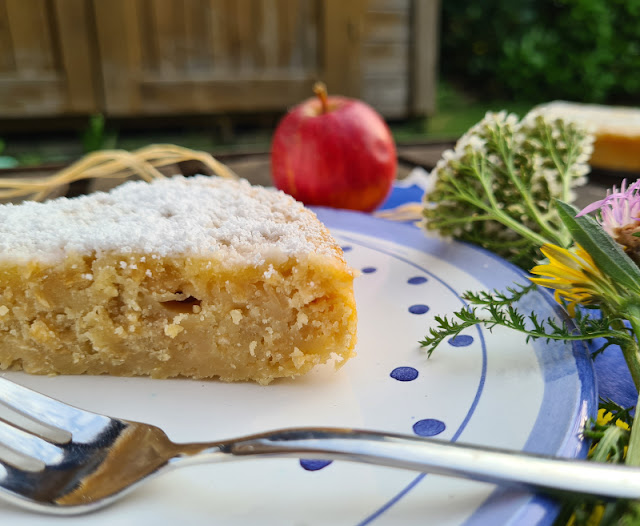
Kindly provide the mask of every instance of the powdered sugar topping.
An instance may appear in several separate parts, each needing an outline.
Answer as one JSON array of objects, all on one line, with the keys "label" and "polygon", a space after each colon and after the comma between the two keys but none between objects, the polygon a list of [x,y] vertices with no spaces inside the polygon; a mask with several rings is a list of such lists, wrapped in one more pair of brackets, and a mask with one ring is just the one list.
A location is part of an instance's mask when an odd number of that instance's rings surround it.
[{"label": "powdered sugar topping", "polygon": [[311,253],[334,254],[335,246],[325,229],[309,211],[289,196],[279,191],[251,186],[248,182],[205,176],[185,177],[177,176],[151,182],[129,181],[107,193],[101,192],[74,198],[60,198],[44,203],[28,202],[18,205],[0,205],[0,258],[4,261],[34,260],[44,262],[54,262],[63,258],[67,253],[98,254],[107,251],[122,253],[146,253],[156,257],[184,255],[204,257],[213,256],[231,264],[241,262],[251,265],[261,265],[266,261],[306,255]]}]

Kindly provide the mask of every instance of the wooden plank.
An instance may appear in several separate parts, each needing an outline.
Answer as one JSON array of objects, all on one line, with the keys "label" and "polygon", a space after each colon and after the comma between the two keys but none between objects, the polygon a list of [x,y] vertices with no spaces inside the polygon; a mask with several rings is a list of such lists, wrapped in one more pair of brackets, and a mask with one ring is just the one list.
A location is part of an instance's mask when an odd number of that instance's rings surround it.
[{"label": "wooden plank", "polygon": [[25,79],[15,75],[12,71],[9,73],[4,73],[0,74],[0,82],[6,83],[27,84],[36,86],[37,85],[44,89],[48,84],[60,82],[62,80],[57,73],[50,72],[46,72],[38,76],[39,77]]},{"label": "wooden plank", "polygon": [[313,79],[308,78],[295,80],[287,79],[280,80],[244,80],[240,82],[234,79],[214,81],[200,80],[195,82],[188,79],[159,82],[142,82],[140,87],[141,95],[141,103],[138,107],[138,114],[151,115],[240,111],[280,111],[308,97]]},{"label": "wooden plank", "polygon": [[316,79],[314,75],[305,74],[304,72],[296,72],[284,71],[279,69],[277,70],[258,74],[240,75],[239,74],[231,76],[225,73],[215,72],[200,72],[185,76],[173,76],[169,77],[156,74],[147,74],[140,78],[140,82],[147,84],[155,83],[167,85],[186,84],[184,83],[195,84],[201,82],[224,82],[228,81],[253,83],[256,82],[285,82],[288,80],[295,82],[306,79]]},{"label": "wooden plank", "polygon": [[225,28],[225,33],[227,38],[226,49],[229,58],[228,65],[229,69],[235,73],[239,68],[241,52],[240,31],[238,24],[238,19],[236,9],[236,0],[227,0],[225,8],[226,12],[223,21]]},{"label": "wooden plank", "polygon": [[210,46],[213,60],[212,71],[219,72],[226,72],[230,70],[231,57],[229,52],[230,44],[229,29],[227,21],[229,16],[230,8],[234,5],[218,0],[210,0],[209,5],[208,14],[210,30],[209,37]]},{"label": "wooden plank", "polygon": [[45,32],[44,38],[49,42],[51,48],[48,54],[50,58],[51,62],[49,66],[52,71],[61,72],[63,71],[63,66],[61,54],[62,53],[60,43],[59,27],[54,7],[55,0],[45,0],[44,9],[41,10],[40,15],[42,25]]},{"label": "wooden plank", "polygon": [[278,67],[282,69],[288,69],[292,68],[294,61],[293,55],[295,46],[294,27],[297,8],[298,7],[297,0],[279,0],[277,3],[277,14],[278,20],[277,24],[278,52]]},{"label": "wooden plank", "polygon": [[139,20],[140,28],[139,32],[140,40],[140,50],[141,70],[145,72],[152,72],[157,73],[160,69],[160,63],[156,41],[156,26],[155,13],[153,7],[155,0],[137,0],[140,7],[140,12],[144,14]]},{"label": "wooden plank", "polygon": [[[199,26],[201,33],[198,40],[201,47],[201,59],[204,67],[210,70],[215,67],[213,50],[211,44],[211,35],[213,30],[212,23],[211,9],[212,9],[210,0],[199,0],[198,9],[197,13],[194,12],[194,16],[197,16],[200,20],[200,24]],[[187,24],[187,29],[190,27]]]},{"label": "wooden plank", "polygon": [[[216,71],[213,51],[210,46],[212,29],[211,24],[211,3],[207,0],[185,0],[185,41],[187,45],[185,49],[186,54],[183,78],[199,78],[208,77],[212,71]],[[207,101],[199,98],[207,95],[199,92],[191,92],[190,95],[195,99],[190,102],[196,108],[207,106]]]},{"label": "wooden plank", "polygon": [[197,72],[210,69],[212,65],[212,56],[210,52],[208,44],[209,24],[209,18],[204,15],[208,8],[208,3],[204,0],[185,0],[185,45],[186,60],[184,66],[188,73]]},{"label": "wooden plank", "polygon": [[234,19],[235,31],[235,51],[234,55],[236,59],[235,68],[242,73],[246,74],[255,70],[256,60],[255,54],[256,50],[256,37],[253,22],[260,15],[253,9],[260,4],[256,4],[251,0],[235,0],[235,7]]},{"label": "wooden plank", "polygon": [[287,20],[286,24],[288,31],[288,44],[290,48],[287,53],[289,57],[287,68],[298,71],[303,69],[303,52],[302,43],[300,37],[301,33],[300,29],[301,27],[302,5],[306,0],[292,0],[288,8],[284,14]]},{"label": "wooden plank", "polygon": [[155,46],[159,72],[166,75],[173,75],[183,70],[184,56],[183,52],[184,44],[184,12],[180,0],[167,0],[157,1],[147,4],[151,12],[147,14],[152,16],[155,23],[152,28],[153,44]]},{"label": "wooden plank", "polygon": [[392,77],[409,75],[410,64],[409,57],[409,45],[401,43],[366,43],[362,44],[362,60],[361,71],[363,76],[383,76]]},{"label": "wooden plank", "polygon": [[224,72],[229,71],[229,67],[230,59],[228,50],[229,46],[228,30],[226,21],[228,10],[228,5],[224,2],[214,0],[210,0],[208,12],[209,26],[209,47],[213,62],[211,70],[215,72]]},{"label": "wooden plank", "polygon": [[96,88],[92,64],[94,59],[90,47],[88,6],[84,0],[40,0],[29,2],[18,2],[14,0],[5,0],[0,10],[11,35],[12,47],[15,51],[15,69],[0,76],[0,115],[7,117],[39,117],[90,113],[97,110]]},{"label": "wooden plank", "polygon": [[322,78],[327,85],[330,93],[339,94],[358,98],[361,94],[361,59],[362,27],[366,4],[366,0],[351,0],[347,2],[339,0],[327,0],[323,2],[322,33],[321,37],[323,62],[322,67]]},{"label": "wooden plank", "polygon": [[44,0],[32,0],[28,2],[21,0],[5,0],[6,18],[11,34],[13,46],[15,65],[17,74],[24,78],[33,78],[44,72],[49,72],[53,70],[54,60],[53,53],[56,48],[52,41],[51,36],[50,22],[47,18],[47,6]]},{"label": "wooden plank", "polygon": [[97,52],[93,38],[93,26],[88,4],[83,0],[54,0],[52,5],[57,27],[57,32],[61,53],[61,63],[66,81],[66,94],[65,113],[93,113],[98,111],[98,103]]},{"label": "wooden plank", "polygon": [[304,1],[300,4],[301,10],[300,23],[298,27],[299,34],[298,38],[302,51],[302,67],[305,72],[313,74],[317,74],[319,64],[318,47],[318,26],[319,16],[321,12],[320,6],[318,1],[312,1]]},{"label": "wooden plank", "polygon": [[62,79],[58,78],[44,80],[16,79],[0,81],[0,118],[17,118],[40,117],[59,116],[66,104],[66,84]]},{"label": "wooden plank", "polygon": [[400,43],[409,43],[411,34],[410,13],[408,8],[406,11],[367,11],[363,41],[372,43],[375,42],[385,43],[389,42]]},{"label": "wooden plank", "polygon": [[[265,38],[265,5],[259,0],[252,0],[250,5],[251,39],[250,37],[253,68],[258,76],[264,72],[266,65]],[[248,16],[245,12],[244,16]],[[270,7],[266,6],[267,10]]]},{"label": "wooden plank", "polygon": [[278,64],[278,16],[274,0],[261,0],[262,6],[262,23],[260,43],[263,49],[264,68],[266,72],[276,69]]},{"label": "wooden plank", "polygon": [[373,0],[369,2],[365,20],[362,48],[362,98],[371,105],[386,118],[405,118],[410,114],[409,97],[411,86],[408,80],[411,74],[411,37],[410,0],[394,1]]},{"label": "wooden plank", "polygon": [[100,0],[93,0],[99,51],[100,52],[104,90],[104,107],[108,113],[123,115],[134,115],[138,113],[141,105],[141,98],[138,84],[140,77],[141,66],[140,29],[138,17],[139,3],[131,0],[111,0],[107,2]]},{"label": "wooden plank", "polygon": [[174,30],[173,34],[174,46],[174,58],[173,71],[179,74],[185,74],[188,69],[188,64],[190,57],[189,38],[187,34],[186,20],[185,20],[187,12],[186,5],[187,0],[174,0],[172,5],[173,9],[173,22]]},{"label": "wooden plank", "polygon": [[6,7],[6,0],[0,0],[0,50],[3,50],[0,53],[0,73],[15,71],[16,67],[14,56],[13,44],[11,38],[11,34]]},{"label": "wooden plank", "polygon": [[431,115],[435,110],[437,75],[437,64],[439,36],[438,32],[440,7],[440,0],[412,0],[412,50],[413,54],[411,62],[412,82],[410,108],[412,114],[418,116]]},{"label": "wooden plank", "polygon": [[[406,12],[410,10],[412,0],[369,0],[368,9],[372,11],[399,12]],[[424,0],[418,0],[419,2]]]},{"label": "wooden plank", "polygon": [[363,78],[362,91],[362,99],[369,104],[385,118],[394,119],[406,118],[409,101],[409,84],[408,75],[397,75],[392,77],[366,76]]}]

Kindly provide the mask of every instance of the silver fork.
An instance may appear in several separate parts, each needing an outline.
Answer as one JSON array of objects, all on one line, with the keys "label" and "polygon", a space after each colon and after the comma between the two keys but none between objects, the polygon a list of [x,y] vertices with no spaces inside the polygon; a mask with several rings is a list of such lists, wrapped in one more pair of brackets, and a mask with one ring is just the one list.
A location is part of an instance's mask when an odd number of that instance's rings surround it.
[{"label": "silver fork", "polygon": [[315,428],[285,429],[219,442],[180,444],[173,443],[160,428],[151,425],[115,418],[75,408],[0,377],[0,402],[8,415],[0,420],[0,498],[29,510],[61,515],[79,514],[97,510],[115,501],[152,477],[174,468],[202,463],[259,457],[287,457],[327,460],[345,460],[474,479],[494,483],[506,483],[529,489],[550,492],[575,492],[609,497],[640,498],[640,469],[585,461],[554,458],[402,435],[350,429]]}]

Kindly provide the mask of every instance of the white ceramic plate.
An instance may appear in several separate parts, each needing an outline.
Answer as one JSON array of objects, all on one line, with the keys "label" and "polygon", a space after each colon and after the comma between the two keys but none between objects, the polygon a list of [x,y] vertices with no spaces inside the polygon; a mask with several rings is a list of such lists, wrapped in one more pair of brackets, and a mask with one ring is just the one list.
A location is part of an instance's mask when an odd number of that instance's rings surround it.
[{"label": "white ceramic plate", "polygon": [[[519,333],[496,329],[493,333],[474,327],[438,348],[429,360],[419,344],[438,314],[449,314],[465,305],[458,295],[467,290],[498,288],[527,281],[521,272],[491,254],[470,246],[430,239],[414,226],[392,223],[361,214],[319,209],[318,213],[344,247],[349,264],[362,271],[355,284],[359,315],[358,356],[337,372],[322,367],[303,378],[265,386],[200,381],[102,377],[38,377],[6,372],[8,378],[83,408],[156,424],[177,441],[200,441],[220,439],[288,426],[343,426],[436,436],[442,439],[573,457],[584,455],[585,449],[579,435],[586,418],[595,411],[596,399],[592,366],[582,347],[546,342],[527,343]],[[81,525],[146,525],[169,524],[204,525],[355,525],[436,524],[440,525],[549,524],[557,511],[552,501],[526,493],[502,490],[492,485],[338,461],[322,467],[290,459],[269,459],[187,468],[159,477],[108,509],[79,519]],[[22,525],[69,523],[69,519],[33,515],[0,503],[0,519],[3,524]],[[523,308],[544,317],[559,315],[548,294],[532,293],[523,302]]]}]

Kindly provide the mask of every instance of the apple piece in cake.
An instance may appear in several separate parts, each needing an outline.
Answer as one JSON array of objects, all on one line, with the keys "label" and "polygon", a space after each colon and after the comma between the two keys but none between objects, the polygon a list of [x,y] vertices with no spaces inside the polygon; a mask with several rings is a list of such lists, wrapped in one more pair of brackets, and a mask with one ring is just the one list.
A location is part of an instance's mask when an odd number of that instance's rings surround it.
[{"label": "apple piece in cake", "polygon": [[249,185],[246,181],[200,176],[187,178],[179,176],[149,182],[128,182],[107,193],[100,192],[75,198],[0,206],[0,368],[39,374],[107,374],[125,376],[216,378],[226,381],[253,380],[264,385],[279,377],[293,377],[307,372],[316,365],[332,361],[339,366],[352,356],[356,338],[356,310],[353,293],[353,271],[347,266],[340,248],[316,215],[282,192]]}]

